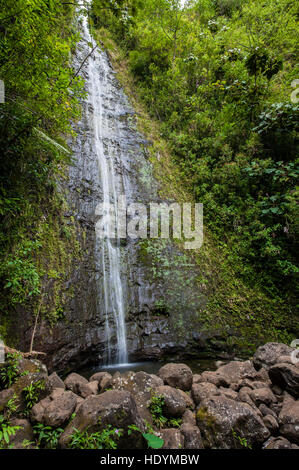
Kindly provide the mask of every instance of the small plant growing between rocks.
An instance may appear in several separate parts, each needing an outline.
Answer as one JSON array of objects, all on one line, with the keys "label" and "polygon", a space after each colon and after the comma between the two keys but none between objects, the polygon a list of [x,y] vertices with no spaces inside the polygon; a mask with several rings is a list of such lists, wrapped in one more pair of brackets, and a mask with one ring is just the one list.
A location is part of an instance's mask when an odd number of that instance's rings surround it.
[{"label": "small plant growing between rocks", "polygon": [[250,443],[248,443],[247,439],[243,437],[243,438],[239,435],[238,435],[234,429],[232,429],[232,433],[234,441],[237,441],[241,446],[242,447],[250,449],[252,449],[252,447]]},{"label": "small plant growing between rocks", "polygon": [[26,408],[24,414],[28,415],[33,406],[37,403],[39,399],[40,393],[44,388],[45,386],[43,381],[41,380],[40,380],[36,382],[33,382],[29,385],[23,389],[22,393],[26,404]]},{"label": "small plant growing between rocks", "polygon": [[16,394],[14,393],[13,395],[8,401],[5,407],[5,415],[8,419],[9,418],[15,413],[16,413],[19,407],[18,399]]},{"label": "small plant growing between rocks", "polygon": [[152,416],[154,424],[159,428],[163,428],[167,426],[174,428],[180,427],[182,420],[183,419],[178,418],[174,418],[168,419],[168,418],[164,416],[163,411],[164,403],[165,405],[164,397],[160,395],[153,395],[148,406],[150,412]]},{"label": "small plant growing between rocks", "polygon": [[5,388],[9,388],[16,380],[19,376],[20,374],[19,370],[18,361],[21,356],[17,354],[13,354],[9,353],[8,355],[7,353],[7,361],[4,366],[0,369],[0,373],[1,385]]},{"label": "small plant growing between rocks", "polygon": [[73,449],[117,449],[117,444],[116,440],[122,435],[123,431],[122,429],[112,428],[109,424],[104,430],[92,433],[88,433],[88,430],[82,431],[74,428],[74,432],[71,437],[69,447]]},{"label": "small plant growing between rocks", "polygon": [[0,415],[0,449],[2,448],[8,447],[11,435],[15,435],[15,434],[17,430],[21,429],[21,426],[12,426],[9,421],[8,418],[3,415]]},{"label": "small plant growing between rocks", "polygon": [[180,418],[173,418],[168,420],[168,425],[172,428],[178,428],[180,427],[182,423],[182,419]]},{"label": "small plant growing between rocks", "polygon": [[60,428],[56,428],[56,429],[50,426],[46,426],[42,423],[38,423],[33,427],[33,431],[35,436],[37,440],[38,447],[40,447],[48,449],[53,449],[57,447],[58,441],[61,434],[63,433],[64,429]]},{"label": "small plant growing between rocks", "polygon": [[160,395],[153,395],[149,403],[148,407],[153,419],[154,424],[159,428],[162,428],[166,426],[168,419],[163,415],[164,397]]}]

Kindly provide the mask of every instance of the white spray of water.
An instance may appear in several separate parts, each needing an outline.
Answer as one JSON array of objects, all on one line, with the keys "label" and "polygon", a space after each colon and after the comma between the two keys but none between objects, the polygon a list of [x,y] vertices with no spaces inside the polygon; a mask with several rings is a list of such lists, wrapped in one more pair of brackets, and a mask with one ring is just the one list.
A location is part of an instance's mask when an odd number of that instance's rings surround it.
[{"label": "white spray of water", "polygon": [[[88,59],[87,68],[87,97],[90,115],[93,121],[90,125],[93,131],[93,149],[97,157],[102,191],[102,203],[117,203],[118,188],[114,165],[115,159],[115,146],[109,147],[109,114],[106,109],[112,92],[112,88],[109,78],[109,66],[106,58],[100,50],[96,49]],[[96,240],[100,247],[103,278],[103,284],[107,349],[107,356],[106,360],[109,364],[114,360],[121,364],[127,363],[128,358],[126,334],[125,311],[124,290],[121,277],[121,254],[119,241],[112,240],[107,237]],[[94,41],[90,34],[87,17],[83,16],[82,20],[83,26],[83,40],[94,45]],[[111,338],[115,330],[116,337],[117,355],[112,358],[113,352]]]}]

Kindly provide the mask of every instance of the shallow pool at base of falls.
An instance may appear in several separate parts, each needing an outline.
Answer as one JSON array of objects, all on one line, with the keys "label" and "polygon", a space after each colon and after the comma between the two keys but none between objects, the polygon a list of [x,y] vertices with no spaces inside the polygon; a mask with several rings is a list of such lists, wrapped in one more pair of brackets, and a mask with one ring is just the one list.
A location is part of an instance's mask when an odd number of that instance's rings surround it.
[{"label": "shallow pool at base of falls", "polygon": [[[115,364],[106,366],[100,365],[101,366],[87,367],[74,371],[88,379],[95,373],[105,371],[113,375],[113,374],[117,372],[124,373],[129,371],[136,372],[143,371],[150,374],[156,374],[162,366],[168,363],[174,361],[168,360],[170,361],[148,361],[123,364]],[[205,371],[212,371],[217,369],[216,359],[200,359],[196,360],[191,360],[189,361],[183,360],[179,363],[183,363],[189,366],[194,374],[199,374]]]}]

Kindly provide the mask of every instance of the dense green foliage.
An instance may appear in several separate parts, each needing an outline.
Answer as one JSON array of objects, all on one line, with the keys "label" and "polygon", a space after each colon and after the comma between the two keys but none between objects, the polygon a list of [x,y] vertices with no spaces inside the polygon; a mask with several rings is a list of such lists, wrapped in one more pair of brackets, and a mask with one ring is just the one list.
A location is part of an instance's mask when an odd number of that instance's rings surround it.
[{"label": "dense green foliage", "polygon": [[0,372],[0,387],[3,388],[9,388],[16,380],[19,376],[20,375],[19,368],[19,362],[20,356],[16,354],[7,354],[6,363],[1,367]]},{"label": "dense green foliage", "polygon": [[90,433],[89,434],[88,430],[82,431],[75,429],[72,435],[69,447],[73,449],[117,449],[117,439],[121,436],[123,431],[120,429],[112,428],[109,424],[106,428],[101,431]]},{"label": "dense green foliage", "polygon": [[12,426],[9,421],[5,416],[1,415],[0,416],[0,449],[4,448],[9,444],[10,438],[11,436],[15,435],[16,431],[17,431],[22,427],[18,426]]},{"label": "dense green foliage", "polygon": [[31,383],[23,389],[22,394],[23,395],[26,406],[25,413],[23,414],[28,415],[33,407],[39,400],[41,391],[44,390],[45,386],[44,381],[40,380],[39,381],[33,382]]},{"label": "dense green foliage", "polygon": [[[55,244],[56,258],[61,260],[62,256],[57,240],[67,238],[61,212],[64,202],[61,196],[57,196],[55,189],[63,163],[67,161],[68,153],[64,146],[63,137],[71,131],[70,120],[75,118],[79,112],[78,99],[82,94],[82,79],[76,76],[76,71],[71,67],[72,53],[79,38],[77,25],[73,21],[74,7],[71,3],[54,0],[0,0],[0,78],[5,84],[5,102],[0,104],[0,143],[1,149],[0,172],[0,298],[1,322],[0,333],[5,334],[7,329],[7,318],[11,318],[11,313],[17,305],[37,311],[38,297],[42,292],[42,284],[48,282],[52,285],[63,273],[53,271],[49,259],[44,263],[40,262],[41,252],[47,259],[50,250]],[[57,317],[57,305],[50,317]]]},{"label": "dense green foliage", "polygon": [[37,440],[37,444],[39,448],[41,448],[54,449],[58,447],[59,436],[60,437],[64,430],[63,428],[54,428],[50,426],[47,426],[41,423],[39,423],[33,426],[33,433]]},{"label": "dense green foliage", "polygon": [[197,201],[204,204],[205,224],[223,249],[235,272],[249,285],[258,285],[271,296],[284,298],[290,306],[295,304],[294,295],[298,273],[296,262],[296,236],[298,232],[297,203],[298,190],[296,186],[298,171],[296,152],[298,141],[298,105],[291,98],[293,81],[299,76],[296,52],[298,46],[296,30],[297,26],[298,4],[288,0],[262,2],[258,0],[197,0],[186,2],[183,10],[178,0],[126,0],[115,2],[108,0],[94,0],[92,14],[94,25],[100,32],[106,30],[121,47],[125,54],[139,93],[151,114],[159,122],[161,134],[170,144],[173,157],[180,170],[182,179]]}]

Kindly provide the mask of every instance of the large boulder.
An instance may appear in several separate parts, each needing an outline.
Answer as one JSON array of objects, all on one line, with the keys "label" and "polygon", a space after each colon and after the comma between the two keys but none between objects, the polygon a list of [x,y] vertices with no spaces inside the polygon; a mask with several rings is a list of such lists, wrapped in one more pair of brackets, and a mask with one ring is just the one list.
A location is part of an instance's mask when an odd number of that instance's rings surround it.
[{"label": "large boulder", "polygon": [[281,343],[269,342],[264,345],[259,347],[256,351],[253,357],[253,364],[258,370],[262,367],[268,369],[275,364],[280,356],[286,356],[284,355],[290,356],[293,350],[293,349],[285,344]]},{"label": "large boulder", "polygon": [[257,414],[261,417],[262,415],[259,409],[258,409],[250,396],[250,394],[252,391],[253,390],[248,387],[242,387],[238,393],[238,400],[242,402],[247,403],[255,412]]},{"label": "large boulder", "polygon": [[164,449],[182,449],[184,445],[184,438],[181,432],[177,429],[171,429],[173,428],[169,429],[164,429],[159,432],[160,437],[164,440],[163,450]]},{"label": "large boulder", "polygon": [[271,435],[261,419],[248,404],[237,402],[223,396],[215,396],[211,398],[204,399],[197,411],[197,424],[204,439],[205,447],[209,447],[223,449],[240,448],[242,447],[240,439],[245,439],[248,446],[256,447],[261,446],[264,441]]},{"label": "large boulder", "polygon": [[294,447],[288,440],[280,436],[276,437],[272,437],[267,440],[263,446],[263,449],[273,450],[288,449],[293,449]]},{"label": "large boulder", "polygon": [[98,390],[102,392],[109,388],[111,388],[112,376],[112,375],[106,372],[99,372],[94,374],[90,377],[89,382],[92,383],[96,381],[98,382]]},{"label": "large boulder", "polygon": [[30,414],[30,418],[33,423],[42,423],[45,411],[46,408],[50,405],[51,401],[50,397],[46,397],[35,404],[31,410]]},{"label": "large boulder", "polygon": [[232,361],[222,366],[217,369],[217,374],[223,377],[228,385],[231,386],[236,383],[236,385],[241,381],[239,380],[250,379],[254,380],[259,377],[251,362],[252,361]]},{"label": "large boulder", "polygon": [[151,397],[152,391],[158,387],[163,386],[163,380],[157,376],[153,374],[149,374],[141,371],[136,373],[131,372],[124,374],[120,374],[116,375],[112,378],[111,385],[112,389],[123,390],[127,390],[131,392],[134,396],[136,402],[143,404],[147,402]]},{"label": "large boulder", "polygon": [[263,404],[264,404],[271,407],[272,403],[276,402],[277,400],[275,396],[272,392],[270,388],[261,388],[255,389],[250,392],[249,393],[250,398],[252,399],[256,406]]},{"label": "large boulder", "polygon": [[188,391],[192,388],[193,377],[191,369],[185,364],[181,364],[169,363],[164,366],[159,370],[158,375],[164,382],[167,386],[168,385],[172,387],[178,388],[184,391]]},{"label": "large boulder", "polygon": [[90,395],[94,394],[94,390],[90,387],[90,385],[87,379],[76,373],[72,373],[67,376],[67,377],[64,382],[67,389],[72,391],[74,393],[84,398],[85,398]]},{"label": "large boulder", "polygon": [[195,413],[193,412],[189,409],[187,409],[183,415],[182,420],[182,425],[188,425],[192,427],[196,426],[196,420]]},{"label": "large boulder", "polygon": [[99,382],[95,380],[96,381],[92,381],[88,383],[88,386],[90,390],[91,390],[94,395],[98,394],[99,390]]},{"label": "large boulder", "polygon": [[220,393],[216,386],[214,384],[207,382],[203,382],[201,383],[197,383],[192,385],[192,389],[191,394],[194,401],[196,405],[198,405],[206,398],[208,398],[215,395],[220,395]]},{"label": "large boulder", "polygon": [[69,423],[61,437],[59,443],[62,448],[68,447],[75,429],[82,431],[88,430],[89,433],[100,431],[106,428],[110,425],[113,428],[120,428],[125,431],[118,441],[118,448],[143,448],[144,442],[140,433],[132,433],[129,437],[126,431],[129,425],[135,425],[143,432],[145,428],[143,421],[138,412],[136,403],[131,393],[125,390],[111,390],[98,395],[92,395],[86,398],[79,408],[76,415],[73,420]]},{"label": "large boulder", "polygon": [[[238,392],[233,390],[229,388],[222,387],[218,387],[220,388],[216,390],[219,390],[220,394],[224,395],[226,397],[234,400],[238,400],[239,399]],[[218,394],[217,392],[216,396]]]},{"label": "large boulder", "polygon": [[111,378],[112,376],[108,372],[102,371],[103,372],[98,372],[92,375],[89,379],[90,382],[95,381],[95,380],[99,382],[100,383],[103,378],[107,376]]},{"label": "large boulder", "polygon": [[263,416],[270,415],[272,415],[276,420],[277,418],[277,416],[275,412],[271,409],[265,405],[263,404],[262,403],[259,407],[259,409],[261,412]]},{"label": "large boulder", "polygon": [[178,390],[166,385],[164,386],[157,387],[155,391],[155,395],[161,396],[164,398],[164,402],[163,411],[166,417],[172,418],[178,417],[182,417],[186,409],[186,402],[184,398]]},{"label": "large boulder", "polygon": [[54,389],[57,388],[65,389],[65,385],[64,383],[57,374],[58,373],[54,372],[50,375],[49,375],[45,381],[45,389],[46,395],[47,395],[51,394]]},{"label": "large boulder", "polygon": [[0,413],[4,410],[7,405],[8,401],[13,397],[14,393],[14,391],[12,387],[8,388],[1,391],[0,392]]},{"label": "large boulder", "polygon": [[137,405],[140,415],[147,421],[152,424],[152,418],[150,413],[148,409],[148,405],[153,393],[159,386],[163,386],[163,380],[154,374],[149,374],[141,371],[136,373],[130,372],[123,374],[115,374],[111,381],[111,388],[118,390],[127,390],[133,395]]},{"label": "large boulder", "polygon": [[279,429],[279,425],[276,419],[270,414],[267,415],[263,417],[263,421],[265,425],[269,430],[271,434],[277,434],[277,433]]},{"label": "large boulder", "polygon": [[203,449],[203,443],[200,431],[198,427],[197,426],[193,426],[189,424],[183,424],[180,429],[180,431],[184,437],[184,448],[187,449]]},{"label": "large boulder", "polygon": [[279,415],[280,430],[280,434],[282,435],[291,441],[299,444],[299,400],[295,401],[290,401],[285,403]]},{"label": "large boulder", "polygon": [[283,389],[286,390],[295,397],[299,399],[299,368],[295,365],[287,363],[279,363],[272,366],[269,370],[269,375],[271,382],[275,385],[277,385]]},{"label": "large boulder", "polygon": [[66,391],[62,388],[58,388],[53,390],[50,396],[42,400],[33,407],[31,411],[31,420],[34,422],[40,422],[48,426],[55,427],[59,427],[64,425],[68,420],[72,414],[75,410],[77,403],[76,395],[71,391]]},{"label": "large boulder", "polygon": [[197,377],[197,382],[195,383],[208,382],[213,384],[217,387],[223,386],[224,387],[229,387],[230,383],[229,381],[217,371],[205,371],[200,375],[202,376]]},{"label": "large boulder", "polygon": [[185,392],[180,389],[176,389],[180,394],[181,396],[184,400],[186,404],[186,407],[190,409],[190,410],[194,410],[195,408],[195,404],[193,400],[188,393]]}]

